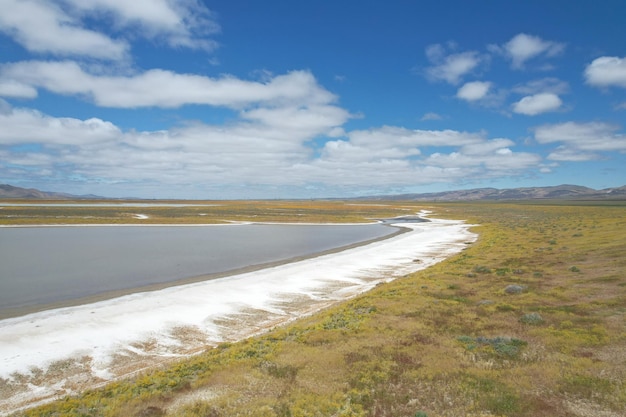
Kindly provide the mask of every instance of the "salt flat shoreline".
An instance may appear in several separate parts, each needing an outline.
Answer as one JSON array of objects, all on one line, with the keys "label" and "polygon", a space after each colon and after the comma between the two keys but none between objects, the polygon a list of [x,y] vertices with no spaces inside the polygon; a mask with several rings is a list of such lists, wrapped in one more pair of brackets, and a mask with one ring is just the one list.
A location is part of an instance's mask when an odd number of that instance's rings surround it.
[{"label": "salt flat shoreline", "polygon": [[401,223],[409,232],[336,252],[221,278],[127,295],[94,303],[45,311],[0,321],[0,413],[7,413],[55,399],[61,396],[82,391],[160,364],[196,353],[225,341],[236,341],[307,315],[368,290],[378,284],[430,266],[460,251],[477,236],[469,231],[470,226],[461,221],[430,219],[427,223]]},{"label": "salt flat shoreline", "polygon": [[[311,258],[335,253],[391,238],[399,234],[407,232],[411,230],[399,225],[393,227],[396,231],[384,236],[305,255],[293,257],[282,260],[251,265],[222,272],[205,274],[178,279],[166,282],[104,292],[99,294],[61,301],[52,303],[48,303],[32,306],[19,307],[0,310],[0,321],[45,311],[90,304],[137,293],[156,291],[171,287],[201,282],[247,273],[300,261]],[[281,225],[288,225],[292,223],[260,222],[234,222],[230,224],[186,224],[180,225],[185,227],[196,226],[230,226],[254,224]],[[150,224],[146,225],[136,224],[108,224],[106,225],[82,225],[83,226],[91,226],[114,227],[118,226],[145,227],[157,226],[162,227],[180,226],[176,224]],[[28,225],[29,226],[0,226],[1,227],[62,227],[67,225]],[[326,225],[340,225],[345,226],[362,225],[368,223],[327,223]],[[294,225],[320,225],[320,223],[293,223]],[[68,225],[72,227],[80,225]]]}]

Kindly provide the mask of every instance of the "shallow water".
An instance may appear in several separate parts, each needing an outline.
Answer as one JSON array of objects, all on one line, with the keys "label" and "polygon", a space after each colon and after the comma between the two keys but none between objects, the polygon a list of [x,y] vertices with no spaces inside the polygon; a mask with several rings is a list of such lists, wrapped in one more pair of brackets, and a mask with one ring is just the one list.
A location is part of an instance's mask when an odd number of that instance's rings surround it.
[{"label": "shallow water", "polygon": [[290,225],[248,224],[219,226],[120,226],[0,228],[0,315],[12,309],[33,307],[45,304],[64,302],[116,291],[170,283],[192,277],[222,273],[243,268],[305,256],[389,235],[398,230],[379,224],[357,225]]}]

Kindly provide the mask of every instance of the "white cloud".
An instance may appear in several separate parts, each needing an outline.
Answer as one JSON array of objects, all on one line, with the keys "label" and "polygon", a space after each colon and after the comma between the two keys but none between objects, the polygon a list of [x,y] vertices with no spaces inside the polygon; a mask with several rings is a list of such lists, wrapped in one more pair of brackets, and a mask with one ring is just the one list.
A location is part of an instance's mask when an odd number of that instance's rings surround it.
[{"label": "white cloud", "polygon": [[121,20],[120,24],[128,25],[132,22],[137,22],[142,25],[155,27],[173,31],[181,25],[181,18],[166,0],[136,0],[132,1],[122,0],[64,0],[83,13],[113,13],[116,19]]},{"label": "white cloud", "polygon": [[19,83],[39,88],[43,88],[58,94],[85,96],[90,97],[99,106],[124,108],[153,107],[175,108],[188,104],[201,104],[237,108],[261,102],[272,103],[279,105],[292,102],[315,104],[331,102],[335,100],[335,96],[320,86],[309,71],[294,71],[287,74],[273,77],[268,82],[246,81],[230,76],[224,76],[218,79],[192,74],[179,74],[169,71],[156,69],[134,75],[124,76],[94,75],[85,71],[76,62],[68,61],[58,62],[28,61],[0,66],[0,80]]},{"label": "white cloud", "polygon": [[446,56],[444,47],[439,44],[435,44],[426,48],[426,56],[433,65],[425,69],[428,78],[434,81],[445,81],[451,84],[458,84],[461,80],[463,76],[473,71],[483,62],[485,58],[475,51],[470,51],[459,53],[453,53]]},{"label": "white cloud", "polygon": [[461,153],[468,155],[478,155],[501,154],[510,152],[509,148],[515,145],[515,143],[508,139],[500,138],[496,138],[498,139],[487,140],[479,142],[468,144],[461,147]]},{"label": "white cloud", "polygon": [[485,139],[483,133],[475,133],[461,132],[453,130],[412,130],[401,127],[389,126],[384,126],[376,129],[350,131],[348,135],[352,143],[361,146],[365,146],[371,149],[383,149],[392,143],[396,146],[400,146],[405,149],[417,147],[431,147],[462,146],[470,144],[483,142]]},{"label": "white cloud", "polygon": [[217,46],[216,42],[205,37],[218,32],[220,28],[211,13],[201,2],[194,0],[189,0],[173,2],[166,0],[63,0],[69,3],[83,15],[94,16],[110,15],[118,28],[138,28],[144,37],[162,39],[172,47],[181,47],[198,48],[210,50]]},{"label": "white cloud", "polygon": [[28,143],[42,143],[46,145],[81,145],[99,142],[104,142],[117,139],[122,132],[111,123],[95,118],[83,120],[72,118],[57,118],[45,115],[35,110],[21,109],[11,109],[8,111],[0,114],[0,125],[4,127],[0,131],[0,145],[12,145]]},{"label": "white cloud", "polygon": [[432,121],[443,120],[444,118],[443,116],[437,113],[433,112],[427,112],[422,116],[420,120],[423,121]]},{"label": "white cloud", "polygon": [[443,45],[439,44],[430,44],[425,49],[425,53],[429,61],[434,62],[441,62],[445,56],[446,51]]},{"label": "white cloud", "polygon": [[457,92],[456,97],[468,101],[475,101],[483,99],[488,93],[493,83],[487,82],[475,81],[473,82],[469,82],[463,85]]},{"label": "white cloud", "polygon": [[535,140],[540,144],[558,143],[562,144],[557,149],[549,155],[549,159],[572,161],[592,159],[598,158],[596,152],[626,152],[626,135],[622,133],[618,133],[621,127],[615,125],[599,122],[580,123],[578,122],[567,122],[562,124],[545,125],[535,128]]},{"label": "white cloud", "polygon": [[[1,164],[20,165],[26,168],[35,166],[71,181],[72,177],[81,176],[87,181],[122,182],[154,182],[169,187],[192,183],[225,186],[247,183],[278,185],[299,183],[297,176],[290,170],[293,164],[306,162],[312,151],[303,145],[317,132],[323,131],[327,126],[293,128],[285,133],[284,125],[274,126],[261,121],[250,122],[242,121],[229,126],[214,126],[198,124],[174,128],[164,131],[124,132],[110,123],[98,119],[82,120],[66,118],[55,118],[31,111],[15,109],[0,120],[4,128],[0,134],[0,143],[5,145]],[[24,145],[11,151],[13,145]]]},{"label": "white cloud", "polygon": [[349,178],[352,183],[363,184],[363,177],[371,185],[392,184],[396,185],[423,184],[435,182],[450,182],[459,181],[466,177],[485,178],[501,175],[507,176],[535,166],[541,159],[538,155],[514,152],[509,148],[515,144],[507,139],[487,139],[484,133],[472,133],[449,130],[412,130],[391,126],[384,126],[380,128],[349,132],[347,141],[329,141],[324,148],[320,159],[313,161],[312,167],[327,169],[329,173],[334,173],[342,178]]},{"label": "white cloud", "polygon": [[399,162],[410,156],[420,155],[421,151],[417,148],[413,147],[396,146],[392,144],[382,149],[378,149],[375,155],[373,155],[370,148],[365,146],[361,146],[345,140],[340,140],[336,141],[330,141],[325,144],[322,155],[322,159],[328,162],[330,161],[342,163],[347,170],[349,167],[348,161],[355,164],[364,163],[378,163],[385,161],[397,160]]},{"label": "white cloud", "polygon": [[450,172],[457,172],[454,176],[455,180],[460,180],[464,177],[473,176],[480,178],[488,178],[515,175],[517,173],[538,166],[541,158],[535,154],[521,152],[515,153],[507,149],[501,149],[488,154],[476,155],[470,155],[459,152],[453,152],[448,154],[436,153],[431,155],[425,162],[431,166],[446,169]]},{"label": "white cloud", "polygon": [[596,59],[586,67],[584,74],[588,84],[598,87],[609,87],[614,86],[626,88],[626,58],[612,57],[601,57]]},{"label": "white cloud", "polygon": [[318,135],[341,128],[348,115],[345,110],[320,106],[282,108],[271,106],[242,111],[239,119],[227,125],[215,126],[199,123],[181,126],[161,131],[124,131],[110,122],[98,119],[55,118],[29,109],[11,109],[0,117],[0,165],[5,175],[54,177],[60,181],[71,182],[74,177],[86,182],[160,184],[162,189],[183,190],[186,184],[202,184],[207,187],[236,187],[244,185],[259,189],[266,187],[304,187],[310,184],[323,185],[325,190],[350,189],[400,187],[437,182],[452,182],[466,178],[487,178],[512,175],[536,166],[541,158],[537,155],[513,152],[514,143],[507,139],[489,139],[486,134],[445,130],[413,130],[392,126],[347,132],[344,140],[329,140],[318,151],[310,141]]},{"label": "white cloud", "polygon": [[95,31],[81,27],[81,21],[65,13],[58,5],[53,2],[38,0],[0,0],[1,11],[0,16],[0,30],[11,36],[29,51],[41,53],[49,53],[57,55],[69,55],[118,60],[124,58],[128,52],[128,44],[123,40],[116,40]]},{"label": "white cloud", "polygon": [[[192,0],[173,2],[165,0],[15,0],[0,0],[0,29],[29,51],[62,56],[83,57],[110,60],[122,60],[129,57],[130,46],[124,36],[136,37],[138,34],[146,38],[160,40],[173,47],[201,48],[207,50],[216,49],[217,43],[207,37],[220,30],[209,10],[202,3]],[[98,31],[89,27],[87,22],[91,19],[102,24],[97,27],[112,28],[117,37],[105,33],[104,29]]]},{"label": "white cloud", "polygon": [[251,120],[266,125],[271,126],[287,139],[291,139],[296,131],[299,136],[311,138],[323,134],[337,135],[336,128],[342,125],[351,115],[345,110],[335,106],[325,105],[313,105],[311,106],[293,106],[274,108],[257,108],[240,113],[243,119]]},{"label": "white cloud", "polygon": [[522,69],[527,61],[542,55],[550,57],[560,54],[565,49],[565,44],[551,41],[546,41],[536,36],[520,33],[514,37],[502,46],[497,46],[491,45],[490,48],[492,51],[501,53],[511,60],[511,66],[515,69]]},{"label": "white cloud", "polygon": [[556,94],[550,93],[540,93],[530,96],[523,97],[520,101],[513,104],[513,111],[516,113],[532,116],[547,112],[557,111],[562,106],[562,101]]},{"label": "white cloud", "polygon": [[572,149],[565,146],[559,146],[553,151],[548,154],[546,158],[553,161],[570,162],[581,162],[598,159],[598,155],[594,153],[582,151],[579,149]]},{"label": "white cloud", "polygon": [[14,80],[0,80],[0,97],[22,98],[31,99],[37,97],[37,91],[34,87],[18,82]]}]

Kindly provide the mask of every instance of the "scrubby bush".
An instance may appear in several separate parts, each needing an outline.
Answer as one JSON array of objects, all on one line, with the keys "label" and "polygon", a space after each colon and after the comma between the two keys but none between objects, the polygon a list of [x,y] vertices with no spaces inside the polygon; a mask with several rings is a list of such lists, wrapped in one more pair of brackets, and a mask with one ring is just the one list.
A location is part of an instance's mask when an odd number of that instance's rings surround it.
[{"label": "scrubby bush", "polygon": [[508,294],[519,294],[525,291],[526,287],[525,286],[512,284],[513,285],[509,285],[503,290]]},{"label": "scrubby bush", "polygon": [[542,317],[539,313],[533,312],[531,313],[525,314],[519,319],[521,323],[532,325],[537,325],[543,323],[544,321]]},{"label": "scrubby bush", "polygon": [[457,340],[463,344],[465,349],[469,351],[474,351],[482,354],[486,356],[493,356],[505,358],[516,358],[519,354],[522,348],[527,345],[527,342],[519,339],[501,336],[490,338],[479,336],[480,337],[460,336]]}]

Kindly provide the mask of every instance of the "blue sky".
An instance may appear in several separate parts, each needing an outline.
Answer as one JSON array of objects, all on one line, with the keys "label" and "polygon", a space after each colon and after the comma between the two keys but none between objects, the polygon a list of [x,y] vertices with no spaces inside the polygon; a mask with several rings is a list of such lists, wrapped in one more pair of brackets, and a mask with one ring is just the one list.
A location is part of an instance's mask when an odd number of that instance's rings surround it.
[{"label": "blue sky", "polygon": [[291,1],[101,0],[0,0],[0,183],[80,194],[89,193],[115,197],[224,199],[235,198],[316,198],[440,191],[484,187],[500,188],[576,184],[599,189],[626,185],[626,3],[620,0],[586,1],[348,1],[295,2]]}]

